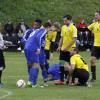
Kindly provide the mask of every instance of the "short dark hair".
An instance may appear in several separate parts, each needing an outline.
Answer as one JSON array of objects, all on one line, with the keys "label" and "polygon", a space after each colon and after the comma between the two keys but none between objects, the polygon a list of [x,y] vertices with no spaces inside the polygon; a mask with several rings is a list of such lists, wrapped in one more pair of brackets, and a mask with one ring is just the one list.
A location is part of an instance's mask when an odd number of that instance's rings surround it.
[{"label": "short dark hair", "polygon": [[71,21],[72,20],[72,16],[70,15],[67,15],[63,16],[63,19],[66,18]]},{"label": "short dark hair", "polygon": [[97,12],[100,16],[100,11],[96,11],[96,14]]},{"label": "short dark hair", "polygon": [[40,24],[42,24],[42,20],[41,19],[37,19],[34,21]]},{"label": "short dark hair", "polygon": [[45,28],[50,27],[51,27],[51,23],[50,22],[46,22],[44,25]]}]

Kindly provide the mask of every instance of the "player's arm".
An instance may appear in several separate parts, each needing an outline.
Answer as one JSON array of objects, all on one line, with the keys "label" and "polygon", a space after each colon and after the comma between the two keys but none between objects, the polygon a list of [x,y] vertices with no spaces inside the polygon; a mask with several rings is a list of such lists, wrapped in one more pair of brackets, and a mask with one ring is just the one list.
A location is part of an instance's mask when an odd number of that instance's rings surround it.
[{"label": "player's arm", "polygon": [[96,23],[92,23],[92,24],[88,26],[88,29],[92,31],[94,27],[94,24]]},{"label": "player's arm", "polygon": [[61,48],[63,41],[63,37],[61,37],[60,40],[59,45],[57,49],[59,51]]},{"label": "player's arm", "polygon": [[73,84],[72,83],[72,75],[75,68],[75,58],[71,57],[70,61],[70,65],[68,65],[68,69],[69,73],[68,75],[69,85]]},{"label": "player's arm", "polygon": [[[42,40],[44,36],[45,36],[47,31],[44,29],[39,29],[42,30],[38,32],[41,32],[36,34],[38,34],[36,37],[36,42],[37,46],[36,50],[36,54],[40,54],[40,52],[42,44]],[[40,33],[42,32],[42,34]]]}]

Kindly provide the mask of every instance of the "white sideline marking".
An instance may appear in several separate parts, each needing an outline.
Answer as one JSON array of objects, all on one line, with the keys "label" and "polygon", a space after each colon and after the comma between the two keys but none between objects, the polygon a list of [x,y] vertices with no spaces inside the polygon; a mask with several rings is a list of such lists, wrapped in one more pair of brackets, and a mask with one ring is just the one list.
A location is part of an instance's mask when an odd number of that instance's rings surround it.
[{"label": "white sideline marking", "polygon": [[11,91],[7,91],[6,89],[7,94],[6,94],[2,96],[0,96],[0,99],[3,99],[12,95],[14,93]]}]

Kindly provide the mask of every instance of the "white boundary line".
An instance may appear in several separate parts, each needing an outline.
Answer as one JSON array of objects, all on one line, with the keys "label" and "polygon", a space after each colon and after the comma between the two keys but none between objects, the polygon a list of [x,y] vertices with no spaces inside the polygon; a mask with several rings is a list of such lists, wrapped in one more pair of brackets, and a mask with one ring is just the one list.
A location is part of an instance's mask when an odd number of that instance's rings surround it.
[{"label": "white boundary line", "polygon": [[14,93],[11,91],[3,90],[7,93],[1,96],[0,95],[0,99],[3,99],[12,95]]}]

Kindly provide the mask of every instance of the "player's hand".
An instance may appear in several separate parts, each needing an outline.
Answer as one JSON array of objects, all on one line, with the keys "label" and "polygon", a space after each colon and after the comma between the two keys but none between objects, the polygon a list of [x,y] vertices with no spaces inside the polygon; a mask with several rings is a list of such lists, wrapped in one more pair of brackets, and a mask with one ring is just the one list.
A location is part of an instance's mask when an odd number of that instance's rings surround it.
[{"label": "player's hand", "polygon": [[60,51],[61,49],[61,47],[59,47],[58,46],[57,51]]},{"label": "player's hand", "polygon": [[7,49],[8,47],[4,45],[3,48],[3,50]]},{"label": "player's hand", "polygon": [[39,55],[40,53],[40,49],[37,49],[36,54]]},{"label": "player's hand", "polygon": [[8,41],[8,44],[10,45],[14,44],[10,41]]}]

